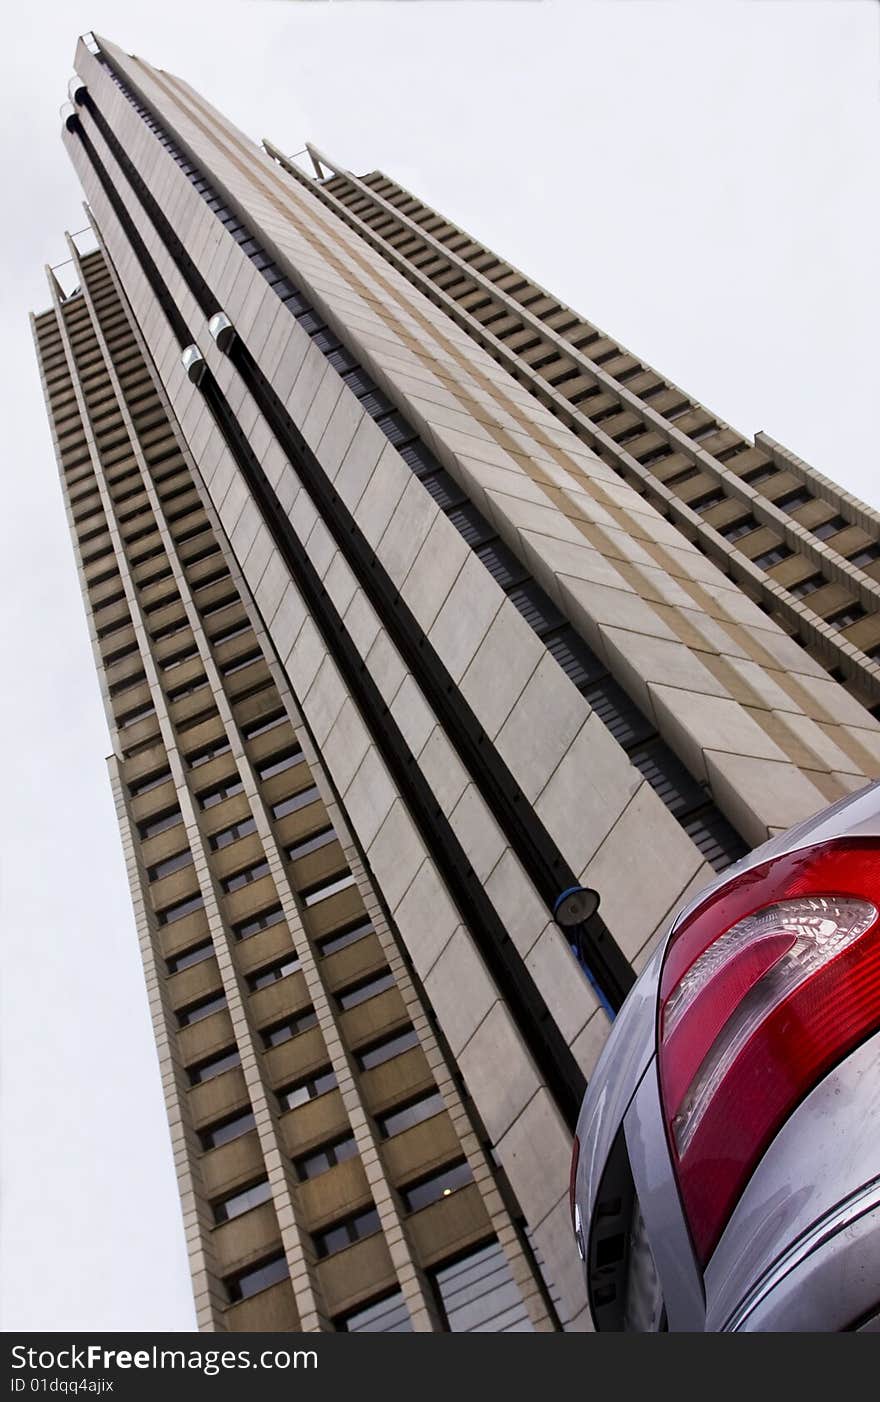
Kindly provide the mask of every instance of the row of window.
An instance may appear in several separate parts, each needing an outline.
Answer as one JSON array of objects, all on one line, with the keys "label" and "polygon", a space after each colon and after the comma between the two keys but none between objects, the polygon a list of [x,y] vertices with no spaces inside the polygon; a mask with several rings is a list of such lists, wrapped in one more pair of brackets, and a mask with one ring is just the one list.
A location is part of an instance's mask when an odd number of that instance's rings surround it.
[{"label": "row of window", "polygon": [[[318,951],[322,956],[326,956],[350,945],[372,933],[373,927],[370,919],[361,919],[353,924],[317,942]],[[290,952],[279,961],[264,967],[249,976],[254,988],[263,986],[300,968],[298,958]],[[167,966],[170,975],[204,960],[213,954],[213,943],[208,939],[168,959]],[[268,924],[280,923],[273,919]]]},{"label": "row of window", "polygon": [[[382,1226],[378,1213],[373,1206],[351,1214],[312,1235],[318,1258],[327,1258],[380,1231]],[[414,1211],[450,1195],[473,1180],[467,1162],[461,1161],[429,1176],[418,1183],[400,1190],[407,1210]],[[226,1279],[226,1285],[230,1301],[234,1302],[247,1298],[287,1278],[289,1273],[283,1252],[279,1252]],[[215,1217],[218,1222],[227,1221],[268,1200],[272,1196],[268,1180],[262,1179],[215,1205]]]},{"label": "row of window", "polygon": [[[440,1112],[443,1107],[440,1092],[430,1091],[377,1117],[377,1124],[383,1136],[389,1139]],[[276,1092],[281,1111],[292,1110],[335,1089],[337,1085],[336,1077],[330,1066],[293,1081]],[[419,1045],[414,1028],[409,1027],[381,1037],[356,1054],[356,1061],[360,1069],[365,1070],[385,1063]],[[245,1134],[254,1127],[253,1114],[249,1110],[236,1112],[201,1130],[201,1141],[205,1149],[217,1147]],[[198,1084],[239,1065],[235,1048],[226,1050],[197,1064],[191,1071],[192,1084]]]}]

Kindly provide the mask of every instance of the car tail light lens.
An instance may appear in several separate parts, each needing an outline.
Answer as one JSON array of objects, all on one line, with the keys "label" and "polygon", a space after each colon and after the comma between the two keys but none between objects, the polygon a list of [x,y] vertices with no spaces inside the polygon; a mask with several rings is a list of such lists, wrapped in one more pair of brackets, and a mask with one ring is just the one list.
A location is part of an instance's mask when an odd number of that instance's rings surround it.
[{"label": "car tail light lens", "polygon": [[839,841],[792,854],[750,870],[711,895],[676,932],[668,948],[661,977],[658,1039],[661,1092],[666,1126],[686,1215],[700,1262],[707,1261],[759,1156],[792,1109],[833,1065],[880,1025],[880,842],[869,839]]}]

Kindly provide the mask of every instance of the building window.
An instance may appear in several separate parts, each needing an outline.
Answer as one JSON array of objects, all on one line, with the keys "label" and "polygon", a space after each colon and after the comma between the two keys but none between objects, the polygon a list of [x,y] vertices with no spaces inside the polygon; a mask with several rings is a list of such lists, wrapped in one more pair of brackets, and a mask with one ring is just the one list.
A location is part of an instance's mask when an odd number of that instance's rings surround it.
[{"label": "building window", "polygon": [[228,740],[225,736],[200,748],[185,757],[191,768],[199,767],[228,752],[231,748]]},{"label": "building window", "polygon": [[349,1009],[358,1005],[394,986],[395,980],[391,972],[387,970],[377,976],[372,976],[336,994],[338,1003],[342,1009]]},{"label": "building window", "polygon": [[284,799],[273,805],[271,811],[273,819],[280,819],[310,804],[319,798],[319,792],[317,786],[312,785],[296,794]]},{"label": "building window", "polygon": [[160,662],[160,667],[164,672],[168,672],[182,665],[193,657],[197,655],[198,649],[195,643],[192,644],[169,656]]},{"label": "building window", "polygon": [[188,1073],[191,1084],[195,1085],[203,1083],[235,1067],[240,1065],[240,1057],[237,1048],[232,1048],[188,1068]]},{"label": "building window", "polygon": [[157,918],[160,925],[167,925],[172,924],[203,908],[205,903],[200,892],[188,898],[176,903],[157,912]]},{"label": "building window", "polygon": [[378,1066],[398,1055],[419,1045],[418,1036],[412,1027],[381,1039],[356,1054],[357,1064],[362,1071]]},{"label": "building window", "polygon": [[412,1332],[412,1322],[403,1294],[398,1290],[366,1306],[361,1306],[355,1311],[334,1321],[336,1329],[341,1332]]},{"label": "building window", "polygon": [[697,467],[691,466],[682,469],[665,480],[663,484],[670,488],[676,488],[691,480],[699,475],[700,471]]},{"label": "building window", "polygon": [[317,1025],[318,1020],[313,1008],[309,1007],[264,1030],[262,1035],[265,1046],[269,1048],[280,1045],[312,1027]]},{"label": "building window", "polygon": [[[137,586],[141,592],[166,579],[171,578],[173,571],[170,564],[161,567],[149,575],[142,577]],[[174,598],[180,598],[176,588],[173,593],[169,595],[161,602],[155,601],[147,611],[151,612],[157,609]]]},{"label": "building window", "polygon": [[130,796],[134,798],[161,786],[171,778],[171,770],[166,767],[130,784],[129,789]]},{"label": "building window", "polygon": [[256,831],[256,824],[254,818],[249,816],[236,823],[209,836],[209,844],[213,850],[220,850],[243,837],[251,834]]},{"label": "building window", "polygon": [[371,920],[359,920],[357,923],[318,941],[317,946],[320,954],[325,957],[349,946],[373,932],[373,926]]},{"label": "building window", "polygon": [[300,894],[306,906],[311,907],[352,886],[356,880],[347,868],[345,874],[320,883],[315,886],[304,889]]},{"label": "building window", "polygon": [[794,552],[785,544],[780,544],[752,558],[752,563],[763,569],[768,569],[791,557]]},{"label": "building window", "polygon": [[330,1168],[357,1155],[358,1151],[355,1136],[347,1135],[323,1146],[319,1149],[309,1154],[293,1160],[295,1172],[301,1181],[316,1177]]},{"label": "building window", "polygon": [[261,649],[252,649],[223,665],[219,669],[223,676],[230,676],[246,668],[255,662],[262,659],[263,655]]},{"label": "building window", "polygon": [[227,1003],[225,994],[221,993],[197,1001],[179,1010],[177,1016],[180,1027],[191,1025],[226,1007]]},{"label": "building window", "polygon": [[207,940],[167,960],[167,966],[169,974],[174,974],[214,956],[214,949],[212,941]]},{"label": "building window", "polygon": [[[204,619],[225,609],[238,602],[240,596],[235,592],[231,592],[212,602],[200,608],[200,616]],[[228,572],[224,570],[215,577],[210,579],[203,584],[198,586],[199,589],[205,588],[226,576]]]},{"label": "building window", "polygon": [[191,864],[193,860],[191,849],[187,848],[149,867],[147,871],[148,879],[152,882],[163,878]]},{"label": "building window", "polygon": [[337,1078],[333,1069],[327,1068],[304,1080],[298,1081],[278,1092],[278,1100],[282,1110],[293,1109],[336,1088]]},{"label": "building window", "polygon": [[227,1278],[225,1283],[230,1301],[235,1302],[248,1298],[273,1285],[289,1279],[289,1272],[285,1255],[281,1252],[266,1259],[257,1265],[240,1274]]},{"label": "building window", "polygon": [[286,711],[277,711],[265,718],[259,717],[241,726],[241,734],[245,740],[251,740],[270,731],[283,723],[287,720]]},{"label": "building window", "polygon": [[268,1178],[262,1178],[248,1187],[237,1191],[233,1194],[214,1203],[214,1215],[216,1223],[220,1224],[240,1216],[271,1198],[271,1189]]},{"label": "building window", "polygon": [[[230,576],[230,570],[225,566],[221,566],[202,578],[193,588],[193,595],[200,593],[209,588],[221,580]],[[202,610],[203,616],[210,612],[225,606],[233,600],[237,595],[230,596]]]},{"label": "building window", "polygon": [[[114,651],[103,654],[103,660],[106,667],[109,667],[138,652],[139,649],[137,641],[120,647]],[[144,674],[140,674],[142,679]]]},{"label": "building window", "polygon": [[762,464],[742,474],[741,480],[751,485],[755,485],[776,475],[777,469],[774,464]]},{"label": "building window", "polygon": [[274,906],[233,926],[233,931],[237,939],[244,940],[273,925],[283,922],[285,918],[282,906]]},{"label": "building window", "polygon": [[252,991],[268,986],[300,970],[301,962],[298,956],[293,951],[291,954],[253,973],[248,976],[248,985]]},{"label": "building window", "polygon": [[255,1119],[252,1111],[248,1109],[216,1122],[201,1131],[200,1138],[203,1149],[207,1150],[218,1147],[235,1139],[242,1136],[255,1128]]},{"label": "building window", "polygon": [[348,1246],[381,1230],[380,1219],[374,1207],[366,1211],[356,1214],[319,1233],[312,1235],[317,1255],[322,1258],[335,1254]]},{"label": "building window", "polygon": [[169,702],[174,703],[196,693],[200,690],[208,686],[207,677],[203,675],[189,682],[183,684],[175,688],[169,689],[166,694]]},{"label": "building window", "polygon": [[212,703],[199,710],[185,716],[176,722],[176,728],[179,736],[201,726],[209,720],[213,721],[217,719],[218,714],[216,708]]},{"label": "building window", "polygon": [[275,775],[286,771],[304,762],[305,758],[300,748],[297,746],[276,754],[256,763],[255,767],[259,780],[267,780]]},{"label": "building window", "polygon": [[119,729],[127,728],[155,713],[155,707],[151,701],[127,713],[119,718],[117,723]]},{"label": "building window", "polygon": [[452,1194],[458,1189],[472,1182],[473,1175],[468,1163],[464,1160],[431,1175],[410,1186],[403,1188],[401,1194],[408,1211],[416,1211]]},{"label": "building window", "polygon": [[437,1090],[414,1100],[402,1107],[390,1111],[376,1118],[383,1137],[391,1138],[442,1112],[445,1108],[442,1097]]},{"label": "building window", "polygon": [[819,539],[824,541],[832,536],[845,529],[849,523],[840,515],[836,515],[828,520],[818,525],[813,527],[813,534]]},{"label": "building window", "polygon": [[[144,606],[143,611],[148,617],[166,609],[175,603],[180,603],[182,608],[182,601],[178,592],[175,587],[168,593]],[[189,626],[185,622],[183,626]]]},{"label": "building window", "polygon": [[239,776],[232,776],[209,789],[203,791],[196,796],[202,809],[207,809],[243,791],[243,783]]},{"label": "building window", "polygon": [[789,591],[795,598],[801,598],[814,592],[825,585],[826,581],[824,575],[820,572],[816,572],[797,583],[789,586]]},{"label": "building window", "polygon": [[841,608],[827,617],[825,621],[831,626],[840,630],[844,629],[859,621],[866,616],[866,611],[862,606],[856,603],[851,603]]},{"label": "building window", "polygon": [[672,455],[672,449],[666,445],[649,451],[643,454],[636,454],[636,458],[640,465],[646,468],[653,467]]},{"label": "building window", "polygon": [[246,620],[228,626],[216,634],[210,636],[210,640],[213,646],[218,646],[246,633],[251,631],[250,621]]},{"label": "building window", "polygon": [[[633,442],[644,435],[648,431],[646,425],[640,422],[626,431],[614,439],[619,447],[623,447]],[[575,369],[574,374],[579,373]]]},{"label": "building window", "polygon": [[775,501],[774,505],[790,514],[814,499],[809,492],[800,488],[786,493]]},{"label": "building window", "polygon": [[286,850],[286,856],[289,861],[296,861],[332,843],[337,838],[333,827],[327,827],[312,835],[294,844]]},{"label": "building window", "polygon": [[725,493],[720,490],[710,490],[691,500],[688,504],[692,510],[699,511],[705,511],[723,502],[726,498]]},{"label": "building window", "polygon": [[854,554],[848,557],[851,564],[858,568],[862,568],[876,562],[880,557],[880,545],[873,544],[858,551]]},{"label": "building window", "polygon": [[221,880],[222,889],[226,892],[230,893],[258,880],[262,877],[269,874],[270,869],[268,861],[264,858],[253,864]]},{"label": "building window", "polygon": [[521,1293],[512,1275],[501,1245],[494,1240],[433,1271],[433,1280],[449,1332],[481,1332],[530,1331],[532,1327]]},{"label": "building window", "polygon": [[716,528],[723,537],[731,544],[757,528],[757,523],[753,517],[749,516]]}]

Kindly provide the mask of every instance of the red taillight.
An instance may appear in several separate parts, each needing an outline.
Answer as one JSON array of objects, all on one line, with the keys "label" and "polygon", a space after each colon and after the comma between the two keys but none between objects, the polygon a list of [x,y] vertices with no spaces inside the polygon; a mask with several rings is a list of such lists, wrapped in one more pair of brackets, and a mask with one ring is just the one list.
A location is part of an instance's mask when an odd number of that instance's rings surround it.
[{"label": "red taillight", "polygon": [[576,1179],[578,1167],[580,1146],[578,1136],[575,1135],[573,1141],[572,1155],[571,1159],[569,1188],[570,1210],[572,1222],[572,1226],[575,1227],[575,1209]]},{"label": "red taillight", "polygon": [[788,1114],[827,1071],[880,1024],[880,841],[869,839],[840,841],[788,855],[747,872],[708,898],[676,932],[667,952],[661,977],[658,1038],[661,1092],[666,1126],[686,1214],[700,1262],[707,1261],[757,1160]]}]

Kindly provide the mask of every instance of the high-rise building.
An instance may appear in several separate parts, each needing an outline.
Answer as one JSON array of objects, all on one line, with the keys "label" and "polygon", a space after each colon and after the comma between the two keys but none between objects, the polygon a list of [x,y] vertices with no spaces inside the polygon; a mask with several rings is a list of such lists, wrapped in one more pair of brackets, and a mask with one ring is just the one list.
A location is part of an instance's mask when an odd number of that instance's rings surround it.
[{"label": "high-rise building", "polygon": [[[80,40],[62,137],[84,188],[97,250],[70,253],[78,285],[67,292],[50,272],[51,308],[34,317],[34,332],[113,749],[109,759],[165,1091],[201,1329],[585,1329],[589,1316],[568,1214],[568,1160],[578,1103],[615,1011],[679,904],[753,845],[878,776],[879,517],[763,436],[752,445],[497,257],[378,172],[359,180],[315,152],[315,177],[248,140],[183,82],[89,34]],[[563,894],[581,886],[599,891],[600,911],[565,926]]]}]

